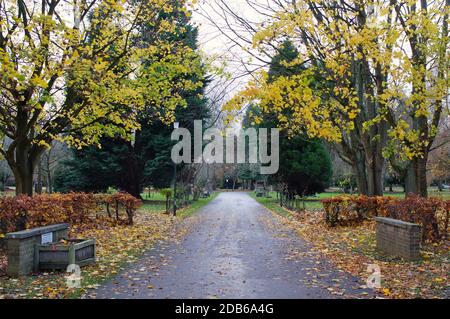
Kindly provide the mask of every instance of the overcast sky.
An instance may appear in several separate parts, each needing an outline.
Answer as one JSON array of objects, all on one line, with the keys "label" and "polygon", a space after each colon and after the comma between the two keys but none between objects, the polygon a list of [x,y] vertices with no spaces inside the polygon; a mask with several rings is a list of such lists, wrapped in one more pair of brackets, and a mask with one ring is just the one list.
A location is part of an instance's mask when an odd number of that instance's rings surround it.
[{"label": "overcast sky", "polygon": [[[245,53],[233,40],[242,43],[236,36],[227,30],[226,22],[223,18],[223,13],[217,4],[219,0],[204,0],[199,3],[197,10],[193,13],[193,20],[199,28],[199,42],[201,50],[209,55],[217,56],[217,62],[220,63],[226,60],[227,66],[226,71],[230,73],[236,78],[229,87],[230,92],[230,96],[245,85],[250,78],[248,74],[249,68],[252,70],[258,67],[253,66],[249,63],[251,58],[249,54]],[[226,3],[232,10],[239,13],[241,17],[256,23],[262,21],[263,17],[250,7],[242,0],[227,0]],[[229,16],[229,21],[236,30],[240,29],[239,25],[233,24],[233,18]],[[267,0],[257,0],[265,2]]]}]

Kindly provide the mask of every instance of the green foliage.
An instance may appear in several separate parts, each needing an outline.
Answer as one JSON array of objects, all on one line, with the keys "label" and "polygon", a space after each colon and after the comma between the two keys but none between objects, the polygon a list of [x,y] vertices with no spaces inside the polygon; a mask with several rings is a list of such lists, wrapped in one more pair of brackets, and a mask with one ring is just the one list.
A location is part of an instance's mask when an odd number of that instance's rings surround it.
[{"label": "green foliage", "polygon": [[268,73],[269,81],[272,81],[281,76],[288,76],[297,74],[306,69],[299,64],[294,62],[298,59],[299,53],[295,46],[290,40],[286,40],[278,49],[277,54],[271,59],[270,69]]},{"label": "green foliage", "polygon": [[[294,135],[288,130],[283,130],[280,135],[280,169],[277,175],[271,178],[273,182],[280,182],[286,184],[289,192],[293,194],[304,196],[321,192],[329,185],[332,174],[332,167],[330,155],[321,142],[317,139],[308,138],[306,134],[298,133]],[[290,41],[285,41],[279,49],[277,53],[272,60],[269,72],[269,80],[273,81],[282,76],[286,76],[303,72],[305,68],[297,64],[293,66],[290,64],[298,58],[298,52]],[[247,127],[253,125],[255,117],[261,119],[257,126],[270,128],[277,127],[281,127],[279,116],[273,112],[262,112],[261,108],[257,105],[251,105],[247,111],[244,120],[244,126]],[[290,117],[290,110],[286,110],[284,116]]]},{"label": "green foliage", "polygon": [[332,167],[330,155],[321,142],[315,139],[311,140],[303,136],[298,135],[290,139],[285,137],[281,139],[280,154],[280,168],[278,176],[281,180],[287,184],[289,192],[303,196],[323,192],[330,182],[332,174]]},{"label": "green foliage", "polygon": [[[81,150],[74,150],[71,158],[64,161],[58,167],[55,173],[54,182],[55,191],[65,193],[70,191],[101,192],[106,192],[110,186],[117,186],[116,180],[121,173],[121,168],[119,164],[119,146],[112,147],[112,151],[104,156],[98,156],[98,150],[94,145]],[[112,142],[108,142],[104,139],[105,147],[112,145]]]},{"label": "green foliage", "polygon": [[337,185],[341,188],[343,189],[344,193],[350,193],[354,190],[356,189],[356,179],[354,175],[347,175],[343,176],[340,176],[337,180]]},{"label": "green foliage", "polygon": [[[138,121],[140,128],[135,135],[133,143],[123,139],[119,136],[112,138],[103,138],[101,142],[103,148],[91,147],[73,152],[73,159],[66,162],[57,177],[56,190],[66,192],[71,190],[104,191],[110,186],[125,190],[136,197],[140,197],[143,187],[150,185],[156,188],[168,187],[173,179],[173,164],[171,160],[171,149],[174,143],[170,138],[173,129],[155,113],[153,105],[157,103],[150,98],[146,102],[145,110],[139,114]],[[180,92],[184,103],[178,103],[175,107],[173,119],[177,119],[182,127],[192,129],[194,120],[208,118],[207,100],[204,96],[204,91],[208,82],[205,69],[202,65],[199,72],[194,72],[190,70],[177,76],[173,81],[190,81],[194,83],[202,83],[202,85]],[[164,40],[170,43],[179,42],[195,51],[197,47],[197,29],[189,24],[189,18],[183,10],[175,10],[170,13],[163,13],[165,19],[178,21],[176,31],[168,33],[164,36]],[[148,26],[142,26],[143,41],[151,41],[149,37]],[[155,62],[146,61],[151,64]]]}]

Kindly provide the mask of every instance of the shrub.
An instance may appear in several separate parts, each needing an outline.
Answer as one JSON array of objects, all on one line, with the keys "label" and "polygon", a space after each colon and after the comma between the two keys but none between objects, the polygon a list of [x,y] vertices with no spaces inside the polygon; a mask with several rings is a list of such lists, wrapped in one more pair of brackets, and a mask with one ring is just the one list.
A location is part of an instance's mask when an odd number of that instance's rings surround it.
[{"label": "shrub", "polygon": [[322,202],[326,213],[325,216],[326,222],[329,226],[334,227],[338,225],[347,225],[356,224],[376,216],[387,217],[418,224],[422,226],[422,241],[431,241],[435,242],[448,237],[448,229],[450,202],[436,198],[425,198],[415,195],[410,195],[405,199],[397,199],[390,197],[346,196],[323,200]]},{"label": "shrub", "polygon": [[114,207],[116,220],[119,220],[120,210],[120,206],[124,209],[127,216],[127,220],[129,225],[133,224],[133,219],[135,211],[139,208],[142,202],[134,197],[128,194],[124,193],[116,193],[111,195],[107,195],[103,197],[103,203],[105,204],[108,216],[111,218],[110,206],[112,205]]},{"label": "shrub", "polygon": [[[58,223],[68,223],[72,225],[95,227],[101,223],[123,223],[132,224],[135,211],[140,206],[141,202],[137,199],[130,195],[125,193],[118,193],[110,195],[98,195],[82,193],[70,193],[68,194],[45,194],[32,197],[25,196],[9,197],[0,198],[0,235],[6,233],[28,228],[43,226]],[[121,212],[125,212],[127,217],[125,221],[121,219]],[[114,208],[115,216],[111,214],[110,207]]]}]

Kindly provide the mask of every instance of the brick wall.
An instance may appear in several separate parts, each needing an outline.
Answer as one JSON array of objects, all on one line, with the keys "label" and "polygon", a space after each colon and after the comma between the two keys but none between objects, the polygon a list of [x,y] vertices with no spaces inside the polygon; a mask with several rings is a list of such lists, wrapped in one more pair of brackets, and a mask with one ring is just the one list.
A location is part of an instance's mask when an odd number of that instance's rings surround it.
[{"label": "brick wall", "polygon": [[403,258],[403,259],[412,261],[420,259],[421,228],[419,225],[388,218],[376,217],[376,235],[377,249],[382,252],[391,255]]}]

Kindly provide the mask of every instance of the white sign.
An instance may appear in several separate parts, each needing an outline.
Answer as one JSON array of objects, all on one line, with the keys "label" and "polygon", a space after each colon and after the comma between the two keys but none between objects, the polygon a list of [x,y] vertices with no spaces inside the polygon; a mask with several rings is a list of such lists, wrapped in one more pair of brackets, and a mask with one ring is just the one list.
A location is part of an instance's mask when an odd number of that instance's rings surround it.
[{"label": "white sign", "polygon": [[52,232],[50,233],[42,234],[41,237],[41,243],[42,245],[50,243],[54,242],[53,241],[53,234]]}]

